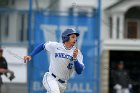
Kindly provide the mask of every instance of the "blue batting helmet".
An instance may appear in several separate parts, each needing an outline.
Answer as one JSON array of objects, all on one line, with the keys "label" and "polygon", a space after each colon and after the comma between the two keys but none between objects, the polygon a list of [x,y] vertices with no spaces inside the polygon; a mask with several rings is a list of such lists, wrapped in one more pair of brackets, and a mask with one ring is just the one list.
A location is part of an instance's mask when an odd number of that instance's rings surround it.
[{"label": "blue batting helmet", "polygon": [[78,37],[80,34],[78,32],[77,33],[75,29],[68,28],[70,29],[66,29],[62,34],[62,39],[63,43],[66,42],[70,41],[69,40],[69,36],[72,34],[74,34]]}]

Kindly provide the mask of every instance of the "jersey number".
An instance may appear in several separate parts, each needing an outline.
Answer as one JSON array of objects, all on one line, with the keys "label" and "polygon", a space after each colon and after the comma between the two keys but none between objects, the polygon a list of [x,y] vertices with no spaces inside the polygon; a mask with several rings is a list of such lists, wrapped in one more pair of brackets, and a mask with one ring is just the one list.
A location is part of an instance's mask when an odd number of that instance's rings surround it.
[{"label": "jersey number", "polygon": [[69,63],[67,67],[68,69],[72,69],[73,64],[71,63]]}]

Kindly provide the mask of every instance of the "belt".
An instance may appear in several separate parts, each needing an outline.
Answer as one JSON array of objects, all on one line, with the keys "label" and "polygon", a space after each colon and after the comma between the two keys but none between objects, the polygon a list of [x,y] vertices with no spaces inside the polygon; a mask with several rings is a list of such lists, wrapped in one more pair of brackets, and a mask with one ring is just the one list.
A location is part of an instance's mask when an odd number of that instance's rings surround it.
[{"label": "belt", "polygon": [[[61,83],[65,83],[66,82],[60,79],[57,80]],[[55,78],[57,78],[55,77],[57,76],[52,73],[51,75]]]}]

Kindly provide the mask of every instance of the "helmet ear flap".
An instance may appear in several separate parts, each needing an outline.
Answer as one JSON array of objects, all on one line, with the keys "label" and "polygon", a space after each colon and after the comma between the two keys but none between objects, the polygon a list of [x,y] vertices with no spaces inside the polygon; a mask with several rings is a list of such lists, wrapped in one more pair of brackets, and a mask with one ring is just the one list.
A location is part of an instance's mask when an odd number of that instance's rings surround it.
[{"label": "helmet ear flap", "polygon": [[66,42],[70,41],[69,40],[69,36],[67,36]]},{"label": "helmet ear flap", "polygon": [[63,36],[63,43],[66,42],[70,41],[69,40],[69,36]]}]

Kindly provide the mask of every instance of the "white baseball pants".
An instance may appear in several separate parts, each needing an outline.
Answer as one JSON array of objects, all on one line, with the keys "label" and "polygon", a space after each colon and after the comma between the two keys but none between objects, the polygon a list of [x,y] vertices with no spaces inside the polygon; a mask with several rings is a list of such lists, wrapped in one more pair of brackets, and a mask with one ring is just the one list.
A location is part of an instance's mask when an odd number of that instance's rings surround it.
[{"label": "white baseball pants", "polygon": [[43,78],[43,82],[42,80],[44,86],[47,91],[46,93],[64,93],[64,91],[66,88],[67,83],[60,83],[56,78],[52,76],[50,72],[46,72]]},{"label": "white baseball pants", "polygon": [[126,88],[122,89],[118,89],[117,88],[116,93],[130,93],[129,88]]}]

